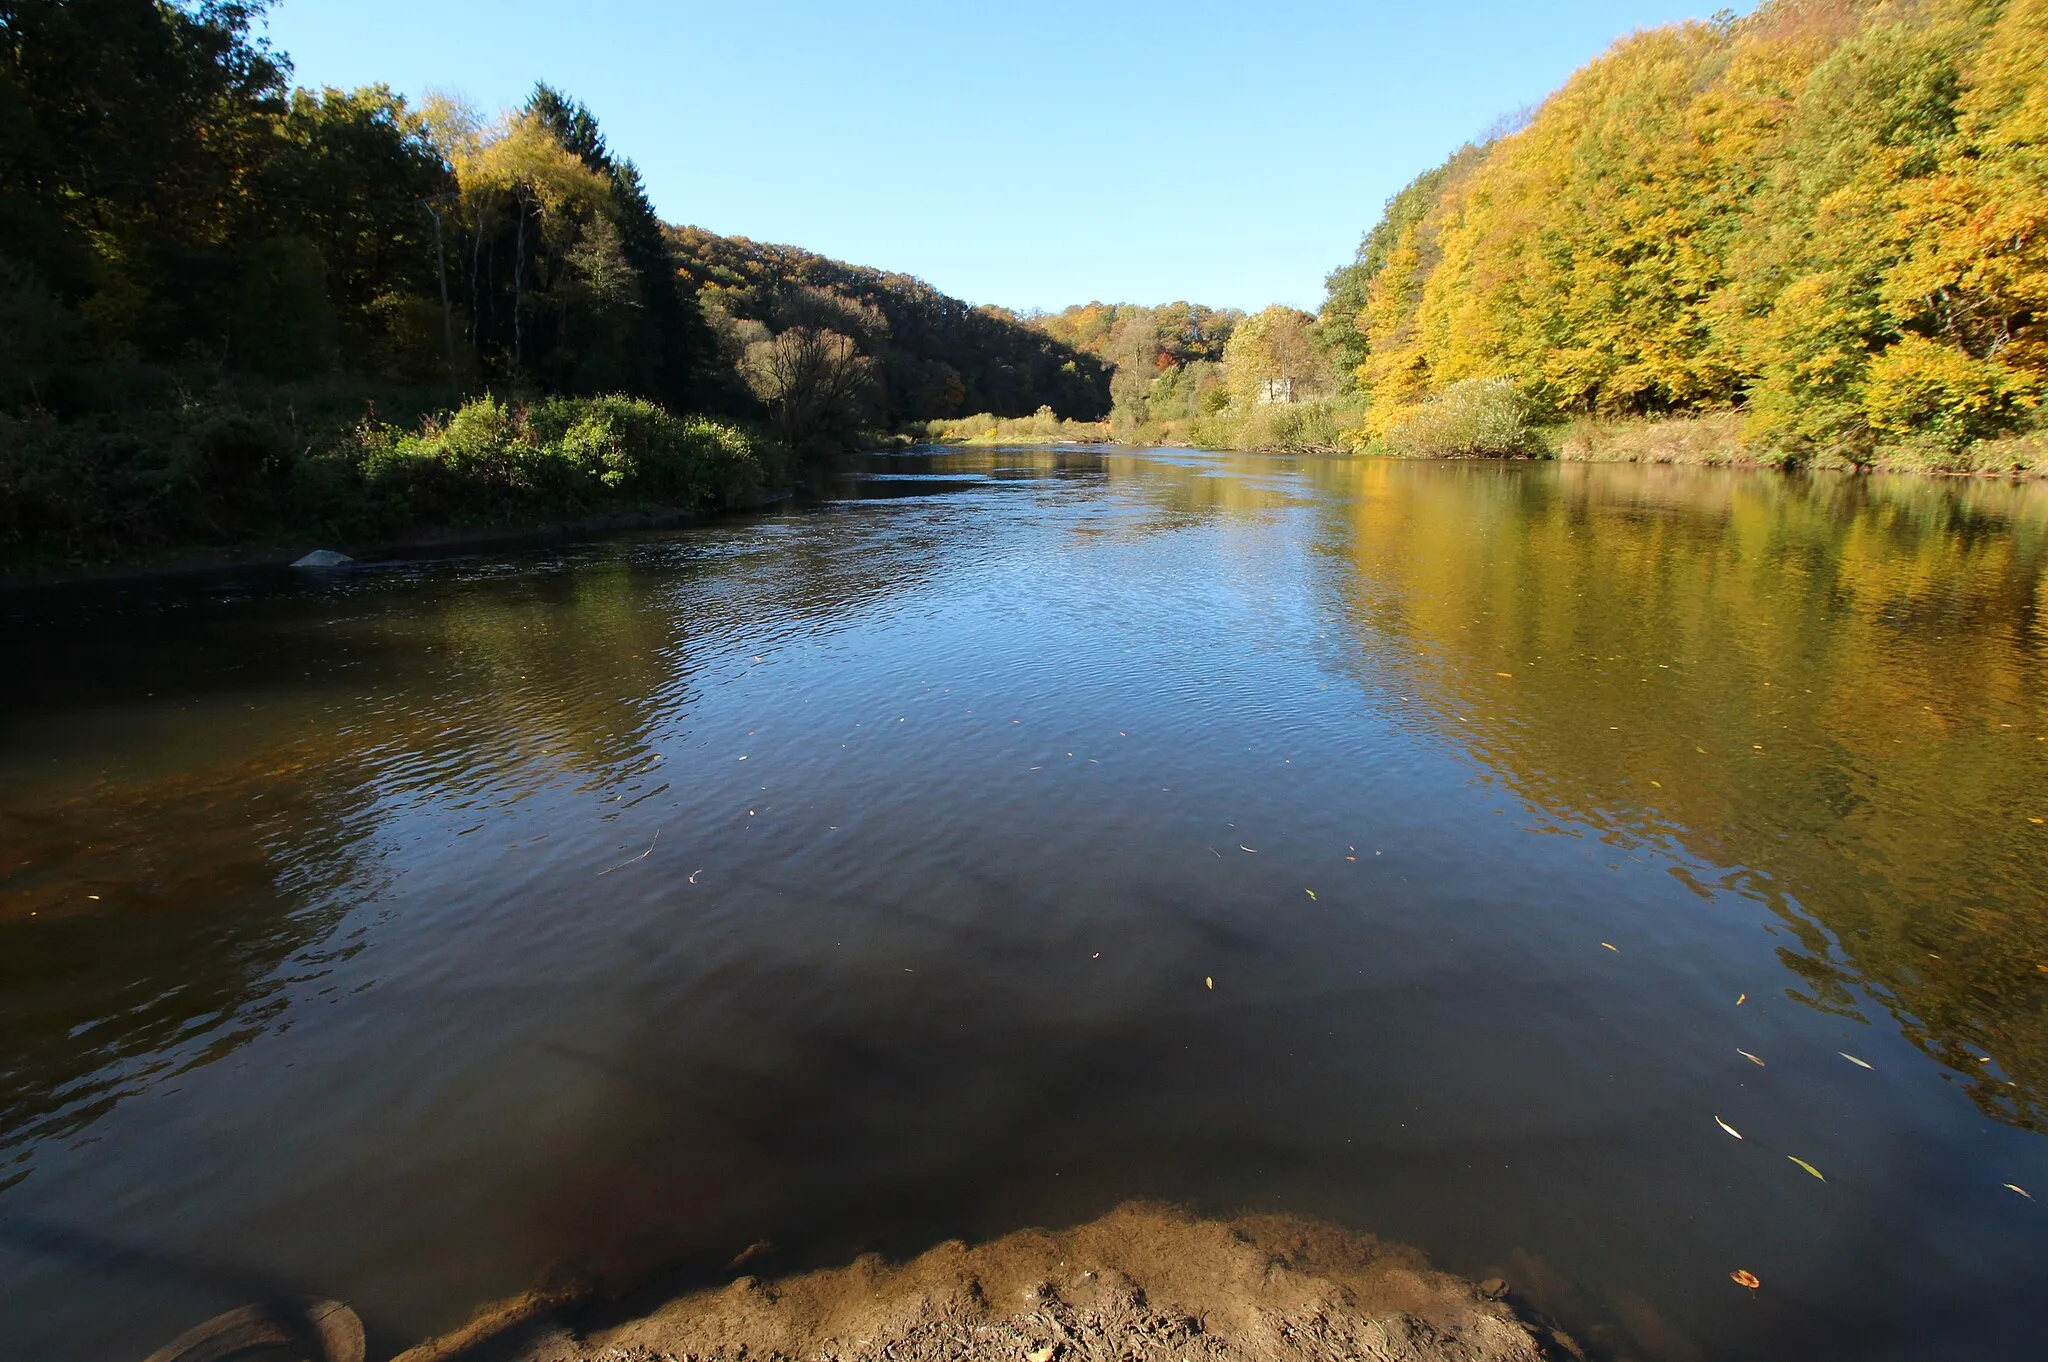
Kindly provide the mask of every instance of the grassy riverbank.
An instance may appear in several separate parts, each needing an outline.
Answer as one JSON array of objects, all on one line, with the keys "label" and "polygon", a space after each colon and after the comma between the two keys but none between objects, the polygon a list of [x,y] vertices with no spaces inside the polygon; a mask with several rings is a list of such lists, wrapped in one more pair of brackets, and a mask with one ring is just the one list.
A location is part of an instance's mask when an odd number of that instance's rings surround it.
[{"label": "grassy riverbank", "polygon": [[985,415],[925,424],[921,433],[931,443],[958,445],[1073,443],[1142,447],[1181,446],[1222,451],[1352,454],[1441,459],[1498,458],[1552,459],[1566,462],[1672,464],[1715,467],[1807,468],[1975,476],[2040,476],[2048,473],[2048,431],[2039,430],[1954,445],[1942,441],[1902,442],[1863,451],[1843,449],[1793,450],[1753,434],[1748,414],[1737,411],[1674,417],[1582,417],[1560,424],[1538,425],[1508,395],[1508,409],[1483,402],[1438,404],[1379,440],[1365,439],[1360,426],[1364,408],[1324,402],[1224,410],[1198,417],[1121,426],[1108,422],[1064,422],[1044,413],[1032,418],[1003,419]]},{"label": "grassy riverbank", "polygon": [[684,512],[752,504],[787,478],[786,464],[776,444],[740,424],[672,413],[645,399],[620,396],[503,400],[487,394],[455,406],[434,389],[214,384],[156,390],[163,377],[152,373],[149,392],[109,398],[100,409],[64,421],[48,415],[0,417],[0,569],[25,574],[218,554],[275,545],[287,549],[431,538],[660,511]]},{"label": "grassy riverbank", "polygon": [[1356,429],[1361,413],[1331,401],[1220,409],[1195,416],[1167,419],[1085,422],[1061,420],[1044,410],[1031,417],[1004,419],[986,414],[925,423],[921,434],[933,443],[972,445],[1027,443],[1113,444],[1137,447],[1182,446],[1218,450],[1336,452],[1348,448],[1342,440],[1346,431]]}]

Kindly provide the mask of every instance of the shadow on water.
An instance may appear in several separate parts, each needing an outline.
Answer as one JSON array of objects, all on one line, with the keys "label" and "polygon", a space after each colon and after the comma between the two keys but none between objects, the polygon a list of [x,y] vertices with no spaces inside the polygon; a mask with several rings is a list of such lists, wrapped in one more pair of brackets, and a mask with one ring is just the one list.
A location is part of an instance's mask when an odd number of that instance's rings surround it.
[{"label": "shadow on water", "polygon": [[[2048,811],[2043,489],[1625,468],[1503,467],[1070,450],[966,450],[865,460],[793,515],[607,543],[382,567],[314,583],[267,575],[11,597],[5,627],[38,661],[0,680],[0,1351],[137,1355],[246,1294],[348,1298],[389,1351],[522,1289],[574,1282],[632,1295],[715,1279],[750,1243],[773,1241],[768,1273],[1090,1218],[1133,1196],[1313,1214],[1419,1243],[1452,1271],[1508,1277],[1610,1356],[1990,1356],[2048,1323],[2021,1295],[2044,1239],[2005,1184],[2047,1181],[2039,1139],[2048,1084]],[[1726,1282],[1737,1266],[1766,1279],[1755,1298]]]}]

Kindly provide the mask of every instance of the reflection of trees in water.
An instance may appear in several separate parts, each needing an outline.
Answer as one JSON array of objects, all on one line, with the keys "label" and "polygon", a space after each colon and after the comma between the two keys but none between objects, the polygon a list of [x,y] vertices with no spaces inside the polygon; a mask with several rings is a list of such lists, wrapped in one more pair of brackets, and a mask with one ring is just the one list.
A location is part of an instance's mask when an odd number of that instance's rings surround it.
[{"label": "reflection of trees in water", "polygon": [[80,1131],[124,1096],[233,1052],[278,1022],[292,990],[355,953],[365,929],[334,941],[341,920],[386,886],[370,848],[379,821],[414,805],[499,810],[544,785],[565,785],[597,806],[660,789],[656,739],[689,713],[706,659],[819,628],[932,568],[928,544],[875,553],[874,527],[824,517],[778,537],[751,526],[601,547],[580,561],[510,565],[503,575],[464,575],[460,566],[413,579],[361,578],[333,591],[228,599],[185,585],[15,619],[42,671],[12,684],[11,727],[27,735],[41,713],[141,706],[173,736],[56,753],[57,773],[0,797],[0,1149],[16,1149],[16,1165],[0,1164],[0,1186],[25,1174],[33,1142]]},{"label": "reflection of trees in water", "polygon": [[1857,986],[1879,999],[1914,1043],[1964,1077],[1978,1106],[2002,1121],[2048,1130],[2048,831],[2027,818],[2046,816],[2048,488],[1871,478],[1798,479],[1673,468],[1441,468],[1357,460],[1310,465],[1310,477],[1333,496],[1324,549],[1344,559],[1342,604],[1376,658],[1401,656],[1400,681],[1442,715],[1440,727],[1530,801],[1623,847],[1663,841],[1735,872],[1704,886],[1683,866],[1673,872],[1700,892],[1729,888],[1769,903],[1797,942],[1780,949],[1799,1001],[1855,1016]]},{"label": "reflection of trees in water", "polygon": [[97,781],[56,804],[0,808],[0,852],[10,870],[0,878],[0,1148],[79,1131],[119,1100],[173,1073],[224,1057],[263,1031],[285,1007],[283,963],[317,973],[355,950],[353,942],[315,950],[370,883],[337,853],[364,804],[274,751],[160,778]]}]

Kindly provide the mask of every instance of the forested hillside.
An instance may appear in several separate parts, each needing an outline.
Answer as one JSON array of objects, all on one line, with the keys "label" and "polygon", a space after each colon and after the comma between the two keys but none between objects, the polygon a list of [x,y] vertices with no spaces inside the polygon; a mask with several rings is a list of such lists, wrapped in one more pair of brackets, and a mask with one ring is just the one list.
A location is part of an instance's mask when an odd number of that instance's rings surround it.
[{"label": "forested hillside", "polygon": [[1459,152],[1396,196],[1350,266],[1336,273],[1318,330],[1366,405],[1360,439],[1395,441],[1418,419],[1441,426],[1445,398],[1473,410],[1519,401],[1530,421],[1740,412],[1740,440],[1766,457],[1969,467],[1974,444],[2036,423],[2048,372],[2048,0],[1772,0],[1752,15],[1638,32],[1580,71],[1517,131]]},{"label": "forested hillside", "polygon": [[[784,455],[839,446],[891,425],[975,410],[1099,417],[1109,405],[1106,368],[997,309],[973,308],[912,279],[662,223],[632,162],[610,146],[588,107],[543,84],[518,108],[489,113],[437,95],[414,101],[385,88],[294,90],[288,60],[254,35],[263,4],[212,0],[0,0],[0,559],[66,558],[299,531],[361,536],[465,519],[515,519],[618,502],[754,496]],[[724,423],[676,422],[681,411],[707,411]]]},{"label": "forested hillside", "polygon": [[1062,419],[1095,420],[1109,409],[1109,367],[1097,356],[1027,324],[1004,308],[968,305],[911,276],[848,264],[796,248],[716,235],[692,226],[669,232],[682,281],[727,342],[736,372],[743,371],[746,347],[819,302],[809,296],[820,291],[843,303],[836,310],[849,334],[859,337],[879,366],[881,413],[890,425],[983,411],[1003,416],[1023,415],[1047,405]]}]

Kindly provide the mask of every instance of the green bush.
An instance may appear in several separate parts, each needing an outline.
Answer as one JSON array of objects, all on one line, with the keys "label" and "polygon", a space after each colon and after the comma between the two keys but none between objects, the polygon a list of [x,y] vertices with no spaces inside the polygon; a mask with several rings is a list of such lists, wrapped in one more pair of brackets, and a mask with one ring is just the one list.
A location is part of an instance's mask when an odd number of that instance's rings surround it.
[{"label": "green bush", "polygon": [[174,547],[304,539],[349,543],[462,524],[508,524],[587,515],[618,507],[740,506],[753,503],[782,470],[766,463],[766,447],[745,430],[703,418],[674,416],[653,403],[628,397],[558,398],[523,406],[486,395],[405,428],[380,420],[356,391],[354,417],[345,418],[342,394],[301,384],[259,404],[226,392],[63,420],[51,413],[0,418],[0,564],[107,558]]},{"label": "green bush", "polygon": [[1198,419],[1191,430],[1197,442],[1207,447],[1264,450],[1300,450],[1329,449],[1339,445],[1339,415],[1328,400],[1302,403],[1255,404],[1247,407],[1228,407],[1216,414]]},{"label": "green bush", "polygon": [[1388,434],[1387,443],[1395,452],[1413,457],[1513,457],[1545,454],[1546,448],[1532,418],[1531,405],[1511,381],[1503,378],[1465,380],[1449,385]]},{"label": "green bush", "polygon": [[653,403],[632,397],[557,398],[526,408],[515,408],[487,395],[464,405],[445,421],[369,449],[363,467],[369,485],[433,517],[525,507],[552,512],[587,509],[614,502],[738,505],[754,499],[765,485],[766,473],[757,444],[739,429],[701,418],[675,416]]}]

